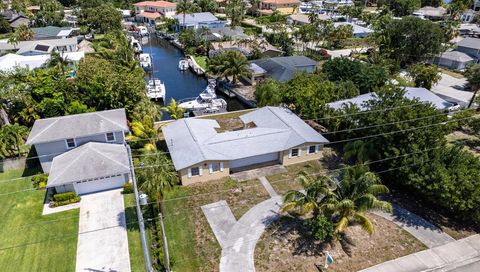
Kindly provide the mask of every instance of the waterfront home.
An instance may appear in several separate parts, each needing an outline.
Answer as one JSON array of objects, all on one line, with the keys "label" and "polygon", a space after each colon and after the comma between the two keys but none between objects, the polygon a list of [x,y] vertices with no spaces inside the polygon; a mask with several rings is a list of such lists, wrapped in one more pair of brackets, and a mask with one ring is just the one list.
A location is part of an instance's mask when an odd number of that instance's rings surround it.
[{"label": "waterfront home", "polygon": [[[448,110],[452,108],[454,104],[443,99],[434,93],[425,88],[417,87],[405,87],[404,90],[404,97],[411,100],[418,100],[423,103],[430,104],[437,109],[442,110]],[[349,99],[341,100],[333,102],[327,104],[327,106],[335,110],[338,110],[349,106],[350,105],[354,105],[361,111],[369,110],[366,104],[367,101],[378,99],[376,93],[372,92],[353,97]]]},{"label": "waterfront home", "polygon": [[[248,57],[252,55],[252,48],[249,43],[244,43],[240,40],[241,41],[235,41],[213,42],[211,44],[211,49],[209,52],[209,57],[212,57],[222,52],[227,51],[238,51]],[[262,54],[266,57],[276,57],[280,56],[283,52],[265,41],[259,41],[261,44],[260,49]]]},{"label": "waterfront home", "polygon": [[[51,54],[46,54],[25,56],[16,54],[12,54],[10,53],[0,57],[0,71],[6,71],[13,70],[17,68],[21,68],[31,70],[38,68],[44,67],[51,57]],[[85,52],[67,52],[65,53],[59,53],[62,57],[72,63],[72,66],[78,63],[82,59],[84,58]]]},{"label": "waterfront home", "polygon": [[13,29],[15,29],[23,25],[27,25],[28,26],[30,22],[30,20],[26,15],[21,12],[17,12],[12,10],[6,10],[2,12],[1,11],[0,16],[1,16],[6,20]]},{"label": "waterfront home", "polygon": [[21,41],[17,44],[12,44],[5,40],[0,41],[0,53],[16,52],[16,54],[27,56],[28,55],[33,55],[50,54],[54,50],[57,52],[75,52],[78,50],[77,43],[78,41],[76,37],[71,37],[73,38],[57,39],[40,40],[28,41]]},{"label": "waterfront home", "polygon": [[[302,14],[298,13],[300,14],[293,14],[288,16],[287,19],[287,23],[290,24],[297,25],[301,25],[310,24],[309,14]],[[322,14],[318,14],[317,17],[318,20],[331,20],[331,16],[330,15]]]},{"label": "waterfront home", "polygon": [[286,15],[295,13],[298,9],[300,4],[300,0],[261,0],[258,4],[258,12],[262,15],[270,15],[274,12],[278,12]]},{"label": "waterfront home", "polygon": [[66,27],[46,26],[48,27],[31,28],[31,29],[34,34],[34,40],[56,39],[67,38],[72,37],[72,35],[75,29],[70,27]]},{"label": "waterfront home", "polygon": [[244,123],[244,128],[239,130],[219,132],[220,126],[216,120],[207,119],[187,118],[172,122],[162,127],[162,131],[174,165],[180,176],[183,185],[205,182],[220,179],[228,176],[232,173],[274,164],[288,165],[311,160],[317,160],[322,157],[322,147],[329,141],[288,109],[277,107],[264,107],[240,116],[240,120]]},{"label": "waterfront home", "polygon": [[183,29],[195,29],[207,28],[211,29],[218,28],[225,28],[225,21],[220,20],[211,13],[209,12],[200,12],[202,13],[197,13],[185,14],[185,17],[183,14],[175,15],[174,17],[177,21],[177,30],[179,31]]},{"label": "waterfront home", "polygon": [[372,29],[358,25],[353,23],[347,22],[336,22],[335,24],[334,22],[334,27],[337,28],[340,26],[346,26],[344,25],[350,26],[352,27],[353,35],[354,37],[359,38],[364,38],[374,32]]},{"label": "waterfront home", "polygon": [[210,41],[215,41],[232,40],[247,39],[249,36],[245,34],[243,28],[239,26],[233,27],[227,26],[229,27],[214,28],[209,31],[205,38]]},{"label": "waterfront home", "polygon": [[172,18],[176,13],[176,3],[169,2],[165,1],[145,1],[143,2],[135,3],[134,5],[135,17],[136,21],[151,24],[155,24],[155,20],[163,16],[165,17]]},{"label": "waterfront home", "polygon": [[55,188],[58,193],[69,191],[75,191],[78,195],[120,187],[129,180],[129,156],[124,140],[124,135],[129,131],[126,116],[124,109],[104,111],[87,113],[36,120],[28,138],[26,144],[34,145],[44,173],[49,173],[47,188]]},{"label": "waterfront home", "polygon": [[256,82],[264,80],[266,78],[271,78],[280,82],[285,82],[292,79],[296,73],[301,72],[311,73],[315,71],[317,66],[317,62],[307,57],[303,56],[289,56],[285,57],[278,57],[268,58],[250,61],[250,68],[251,72],[250,76],[243,79],[254,85],[256,84]]}]

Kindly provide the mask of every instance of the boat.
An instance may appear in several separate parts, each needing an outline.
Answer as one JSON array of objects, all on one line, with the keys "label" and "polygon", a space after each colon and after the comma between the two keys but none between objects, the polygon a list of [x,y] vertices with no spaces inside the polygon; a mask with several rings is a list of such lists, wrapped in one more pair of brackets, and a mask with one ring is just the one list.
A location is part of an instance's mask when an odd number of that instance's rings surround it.
[{"label": "boat", "polygon": [[181,71],[185,71],[188,70],[189,66],[189,64],[187,60],[185,59],[183,59],[179,61],[179,68]]},{"label": "boat", "polygon": [[179,107],[183,108],[188,111],[200,111],[204,113],[213,113],[218,112],[225,111],[227,107],[227,103],[224,99],[216,97],[215,90],[215,85],[213,82],[209,82],[209,84],[204,91],[201,92],[198,97],[191,99],[184,100],[184,102],[180,101]]},{"label": "boat", "polygon": [[138,29],[138,34],[142,37],[144,36],[148,36],[149,34],[147,27],[143,26],[139,26],[137,27]]},{"label": "boat", "polygon": [[143,53],[139,55],[140,66],[145,70],[151,70],[152,66],[152,62],[150,54]]},{"label": "boat", "polygon": [[166,89],[164,83],[163,83],[158,79],[154,78],[149,80],[147,86],[147,97],[156,101],[160,99],[164,101],[165,101]]},{"label": "boat", "polygon": [[142,47],[139,41],[133,37],[131,37],[130,43],[132,47],[133,48],[135,53],[142,53],[143,51]]}]

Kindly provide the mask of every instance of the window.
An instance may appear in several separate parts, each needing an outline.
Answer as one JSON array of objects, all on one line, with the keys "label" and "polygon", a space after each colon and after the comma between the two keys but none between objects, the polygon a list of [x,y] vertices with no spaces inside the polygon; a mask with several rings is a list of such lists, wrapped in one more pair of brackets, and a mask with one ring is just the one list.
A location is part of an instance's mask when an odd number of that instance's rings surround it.
[{"label": "window", "polygon": [[74,138],[69,138],[71,139],[66,139],[66,141],[67,149],[75,148],[76,147],[76,143]]},{"label": "window", "polygon": [[308,149],[308,154],[311,154],[316,153],[317,150],[316,145],[311,145],[313,146],[309,146]]},{"label": "window", "polygon": [[106,140],[107,142],[111,142],[115,141],[115,136],[113,132],[108,132],[110,133],[106,133]]},{"label": "window", "polygon": [[292,149],[291,150],[291,157],[298,157],[299,155],[299,150],[298,148],[294,148]]},{"label": "window", "polygon": [[198,176],[200,175],[200,171],[199,167],[192,167],[194,168],[190,168],[190,173],[191,175],[189,176]]},{"label": "window", "polygon": [[215,163],[211,163],[209,168],[209,172],[212,173],[216,172],[223,171],[223,163],[221,162],[217,162]]}]

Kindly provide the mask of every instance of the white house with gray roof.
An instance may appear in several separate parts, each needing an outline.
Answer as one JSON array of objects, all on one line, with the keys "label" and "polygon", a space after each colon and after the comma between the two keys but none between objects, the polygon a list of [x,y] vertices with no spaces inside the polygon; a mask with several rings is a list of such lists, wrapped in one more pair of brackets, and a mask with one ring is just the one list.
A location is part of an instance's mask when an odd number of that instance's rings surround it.
[{"label": "white house with gray roof", "polygon": [[55,187],[57,192],[74,191],[78,194],[83,194],[122,186],[128,179],[128,157],[124,139],[128,129],[126,114],[124,109],[111,110],[87,113],[36,120],[28,138],[26,144],[34,145],[44,173],[49,173],[47,188]]},{"label": "white house with gray roof", "polygon": [[321,149],[328,140],[321,135],[288,109],[276,107],[264,107],[240,116],[245,126],[244,129],[224,132],[217,132],[220,127],[216,120],[191,118],[183,119],[172,122],[162,128],[166,143],[176,170],[180,173],[181,179],[184,185],[218,179],[228,176],[231,172],[236,172],[269,164],[278,164],[287,165],[321,158]]}]

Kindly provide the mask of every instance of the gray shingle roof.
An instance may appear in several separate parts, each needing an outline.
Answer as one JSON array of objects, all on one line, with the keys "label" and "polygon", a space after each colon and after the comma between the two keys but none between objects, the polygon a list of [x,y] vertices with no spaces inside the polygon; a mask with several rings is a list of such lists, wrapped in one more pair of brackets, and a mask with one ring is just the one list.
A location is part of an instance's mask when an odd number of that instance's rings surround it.
[{"label": "gray shingle roof", "polygon": [[318,64],[313,60],[304,56],[289,56],[287,57],[280,57],[268,58],[251,61],[253,63],[257,65],[266,70],[269,76],[274,79],[278,81],[283,82],[287,81],[293,78],[295,73],[299,71],[304,71],[305,69],[314,67]]},{"label": "gray shingle roof", "polygon": [[48,180],[47,187],[52,187],[60,185],[72,183],[78,181],[127,173],[129,173],[129,162],[127,150],[125,146],[121,144],[115,144],[91,142],[83,145],[70,151],[57,156],[53,159]]},{"label": "gray shingle roof", "polygon": [[480,49],[480,39],[478,38],[474,38],[468,37],[463,39],[459,42],[457,44],[458,47],[463,47],[467,48]]},{"label": "gray shingle roof", "polygon": [[[453,104],[441,98],[432,92],[424,88],[412,87],[406,87],[404,97],[412,100],[417,98],[420,102],[431,103],[433,107],[442,110],[447,109],[453,105]],[[368,101],[373,99],[377,99],[377,95],[373,92],[354,97],[350,99],[341,100],[333,102],[327,104],[330,108],[338,110],[344,107],[349,104],[355,105],[362,111],[367,109],[364,103]]]},{"label": "gray shingle roof", "polygon": [[[212,13],[208,12],[199,12],[201,13],[196,13],[186,14],[185,17],[185,25],[197,24],[199,24],[197,23],[218,21],[218,18],[213,15]],[[180,24],[183,24],[184,20],[183,19],[183,14],[180,14],[173,17],[178,20]]]},{"label": "gray shingle roof", "polygon": [[21,41],[15,46],[9,43],[5,42],[1,42],[0,45],[0,50],[12,50],[15,48],[20,49],[17,52],[18,55],[21,51],[23,47],[30,47],[38,44],[54,46],[56,47],[63,46],[76,45],[78,41],[76,37],[71,37],[73,38],[53,39],[43,40],[25,41]]},{"label": "gray shingle roof", "polygon": [[123,109],[119,109],[80,114],[58,117],[36,120],[28,138],[26,144],[30,145],[35,144],[65,139],[70,138],[74,138],[93,135],[110,132],[121,131],[128,132],[128,128],[125,110]]},{"label": "gray shingle roof", "polygon": [[440,57],[444,59],[446,59],[461,62],[467,62],[475,60],[467,54],[462,52],[456,51],[448,51],[443,53],[442,53]]},{"label": "gray shingle roof", "polygon": [[204,161],[213,160],[227,161],[281,151],[306,143],[328,143],[326,139],[293,113],[287,109],[275,107],[264,107],[239,117],[245,123],[253,122],[257,127],[240,130],[218,133],[215,129],[220,127],[216,120],[189,118],[183,119],[170,123],[162,128],[165,139],[176,170],[180,170]]}]

